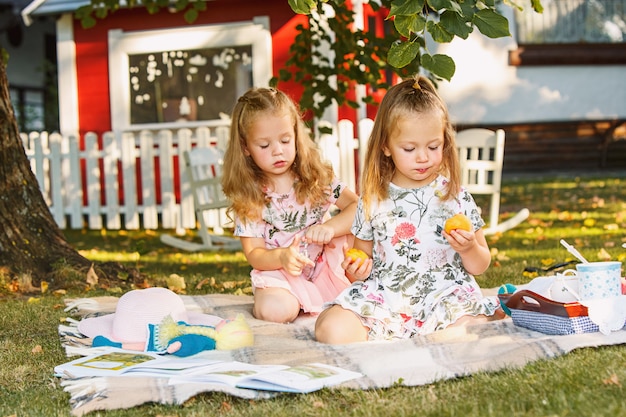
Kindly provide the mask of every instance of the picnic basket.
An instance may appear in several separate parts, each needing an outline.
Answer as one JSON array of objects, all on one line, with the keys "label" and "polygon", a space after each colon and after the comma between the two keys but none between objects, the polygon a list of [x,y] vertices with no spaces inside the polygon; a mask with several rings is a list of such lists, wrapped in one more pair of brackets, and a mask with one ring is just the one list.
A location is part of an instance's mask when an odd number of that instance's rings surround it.
[{"label": "picnic basket", "polygon": [[588,315],[587,307],[578,302],[562,303],[551,300],[529,290],[519,290],[511,294],[498,294],[499,299],[510,309],[513,323],[518,326],[550,335],[564,335],[582,333],[598,332],[600,327],[591,321]]}]

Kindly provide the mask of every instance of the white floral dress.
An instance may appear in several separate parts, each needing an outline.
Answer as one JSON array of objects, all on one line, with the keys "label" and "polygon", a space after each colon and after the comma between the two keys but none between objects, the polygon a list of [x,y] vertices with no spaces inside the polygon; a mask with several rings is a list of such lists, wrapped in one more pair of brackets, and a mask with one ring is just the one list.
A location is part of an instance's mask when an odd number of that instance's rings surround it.
[{"label": "white floral dress", "polygon": [[369,327],[369,340],[381,339],[406,338],[443,329],[465,315],[493,315],[499,304],[495,297],[483,297],[475,278],[466,271],[462,264],[460,256],[441,234],[445,220],[462,211],[471,221],[475,231],[485,225],[473,198],[464,188],[456,198],[444,202],[440,198],[444,191],[447,179],[441,175],[428,185],[414,189],[406,189],[390,184],[388,199],[372,207],[370,222],[366,220],[360,199],[352,231],[357,238],[373,242],[373,272],[365,281],[357,281],[339,295],[331,304],[338,304],[360,316],[364,325]]},{"label": "white floral dress", "polygon": [[[306,253],[316,264],[314,268],[305,268],[300,277],[293,277],[282,269],[266,271],[252,269],[251,276],[253,290],[260,288],[277,287],[287,289],[298,299],[304,312],[317,314],[322,310],[324,303],[334,299],[338,294],[350,284],[341,265],[343,258],[343,245],[347,240],[347,236],[334,237],[330,245],[307,244]],[[268,201],[263,211],[261,221],[244,223],[235,217],[235,236],[263,238],[268,249],[290,246],[296,236],[303,236],[312,225],[323,223],[329,216],[330,206],[335,203],[347,185],[335,178],[331,185],[328,200],[323,206],[313,207],[307,202],[303,204],[298,203],[293,187],[288,194],[279,194],[265,189]]]}]

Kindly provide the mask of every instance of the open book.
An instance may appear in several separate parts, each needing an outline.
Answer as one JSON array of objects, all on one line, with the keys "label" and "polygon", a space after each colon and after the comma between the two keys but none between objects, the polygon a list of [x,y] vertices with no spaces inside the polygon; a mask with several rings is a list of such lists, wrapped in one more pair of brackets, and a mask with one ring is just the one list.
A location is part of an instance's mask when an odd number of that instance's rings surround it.
[{"label": "open book", "polygon": [[199,382],[225,384],[233,387],[258,390],[303,393],[307,393],[363,376],[362,374],[341,368],[319,363],[315,363],[292,366],[280,365],[257,365],[238,362],[223,362],[223,363],[205,367],[196,371],[186,372],[179,376],[175,376],[170,379],[170,384]]},{"label": "open book", "polygon": [[72,378],[104,376],[131,376],[145,375],[157,377],[168,377],[174,375],[180,375],[191,370],[196,371],[206,366],[222,362],[199,357],[186,357],[164,356],[151,352],[144,352],[124,350],[115,348],[108,348],[103,351],[56,366],[54,370],[56,376]]},{"label": "open book", "polygon": [[146,376],[168,378],[169,384],[208,383],[255,390],[307,393],[363,376],[362,374],[341,368],[319,363],[292,366],[282,365],[266,365],[252,364],[234,361],[219,361],[197,356],[181,358],[168,355],[164,356],[149,352],[140,352],[111,348],[102,352],[59,365],[54,368],[56,376],[68,378],[111,376]]}]

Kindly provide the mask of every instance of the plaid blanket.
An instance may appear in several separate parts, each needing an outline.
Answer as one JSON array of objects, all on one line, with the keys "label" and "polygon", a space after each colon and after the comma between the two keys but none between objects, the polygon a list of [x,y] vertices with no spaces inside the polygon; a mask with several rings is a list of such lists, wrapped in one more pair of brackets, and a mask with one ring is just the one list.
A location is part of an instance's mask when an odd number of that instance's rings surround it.
[{"label": "plaid blanket", "polygon": [[[386,388],[396,384],[408,386],[422,385],[475,373],[520,367],[534,360],[557,357],[578,348],[626,343],[626,329],[603,336],[600,332],[559,336],[552,336],[515,326],[510,318],[494,322],[460,328],[452,328],[408,340],[388,342],[368,342],[345,345],[326,345],[314,341],[314,317],[302,316],[290,324],[275,324],[254,319],[252,315],[252,296],[221,295],[213,294],[201,296],[181,296],[189,311],[199,311],[227,318],[243,314],[253,330],[255,341],[254,346],[231,351],[208,351],[200,354],[213,359],[261,364],[278,364],[293,365],[316,362],[326,363],[362,373],[363,377],[345,383],[340,386],[356,389]],[[276,394],[212,384],[201,383],[169,385],[167,378],[133,377],[124,376],[69,379],[62,379],[61,384],[70,395],[71,414],[80,416],[95,410],[129,408],[148,402],[179,405],[200,392],[219,391],[244,398],[257,399],[268,398]],[[82,299],[66,300],[67,311],[75,317],[59,327],[61,342],[68,356],[85,355],[97,352],[97,348],[92,348],[90,340],[79,333],[76,328],[77,318],[115,312],[117,297],[99,297]]]}]

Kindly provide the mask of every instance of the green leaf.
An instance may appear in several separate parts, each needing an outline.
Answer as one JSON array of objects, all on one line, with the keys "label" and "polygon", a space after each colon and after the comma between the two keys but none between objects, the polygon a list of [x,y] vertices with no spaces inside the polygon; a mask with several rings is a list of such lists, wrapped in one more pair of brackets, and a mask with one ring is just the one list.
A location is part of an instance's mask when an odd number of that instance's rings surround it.
[{"label": "green leaf", "polygon": [[193,23],[197,19],[199,14],[198,12],[199,11],[194,8],[191,8],[184,13],[184,18],[187,23]]},{"label": "green leaf", "polygon": [[318,129],[318,131],[322,134],[332,134],[333,132],[333,130],[331,126],[320,126]]},{"label": "green leaf", "polygon": [[447,32],[455,34],[463,39],[467,39],[469,35],[473,30],[473,27],[461,16],[457,13],[446,11],[442,13],[439,24],[446,29]]},{"label": "green leaf", "polygon": [[97,18],[102,19],[106,18],[108,14],[108,9],[106,8],[98,8],[96,9],[95,10],[95,14]]},{"label": "green leaf", "polygon": [[451,42],[454,37],[454,35],[446,30],[441,24],[429,21],[427,23],[427,29],[433,38],[434,41],[438,43],[446,43]]},{"label": "green leaf", "polygon": [[423,31],[425,27],[426,21],[421,15],[415,14],[416,15],[404,16],[397,16],[394,20],[394,25],[397,31],[403,36],[407,38],[411,37],[411,33],[419,33]]},{"label": "green leaf", "polygon": [[200,11],[204,11],[207,9],[207,5],[206,2],[202,1],[196,1],[192,3],[193,8],[196,10]]},{"label": "green leaf", "polygon": [[286,69],[282,68],[279,70],[279,74],[278,78],[282,81],[289,81],[292,77],[293,76],[292,72]]},{"label": "green leaf", "polygon": [[174,2],[174,6],[176,11],[180,11],[184,9],[188,3],[188,1],[186,0],[177,0]]},{"label": "green leaf", "polygon": [[89,15],[85,16],[81,19],[81,25],[84,29],[88,29],[94,27],[96,24],[96,19]]},{"label": "green leaf", "polygon": [[447,0],[427,0],[429,7],[437,11],[446,10],[450,10],[459,13],[461,12],[461,7],[457,1]]},{"label": "green leaf", "polygon": [[497,38],[511,36],[509,29],[509,24],[507,19],[503,16],[490,9],[485,9],[477,12],[474,16],[473,22],[482,34],[490,38]]},{"label": "green leaf", "polygon": [[391,45],[387,58],[387,62],[394,67],[401,68],[406,66],[416,59],[419,53],[420,48],[419,44],[412,42],[405,41],[407,42],[396,42]]},{"label": "green leaf", "polygon": [[422,54],[421,59],[421,63],[423,68],[440,77],[450,81],[455,72],[456,69],[454,61],[449,56],[441,54],[430,55],[428,54]]},{"label": "green leaf", "polygon": [[317,7],[317,0],[288,0],[288,3],[294,12],[298,14],[302,14],[307,15],[311,13],[311,11]]},{"label": "green leaf", "polygon": [[460,15],[467,21],[471,21],[475,12],[477,11],[474,4],[471,3],[466,1],[460,5],[461,9]]},{"label": "green leaf", "polygon": [[391,8],[388,17],[389,18],[393,16],[408,16],[417,14],[421,12],[424,6],[425,0],[393,0],[391,4]]},{"label": "green leaf", "polygon": [[531,3],[534,10],[538,13],[543,13],[543,7],[541,3],[541,0],[531,0]]}]

